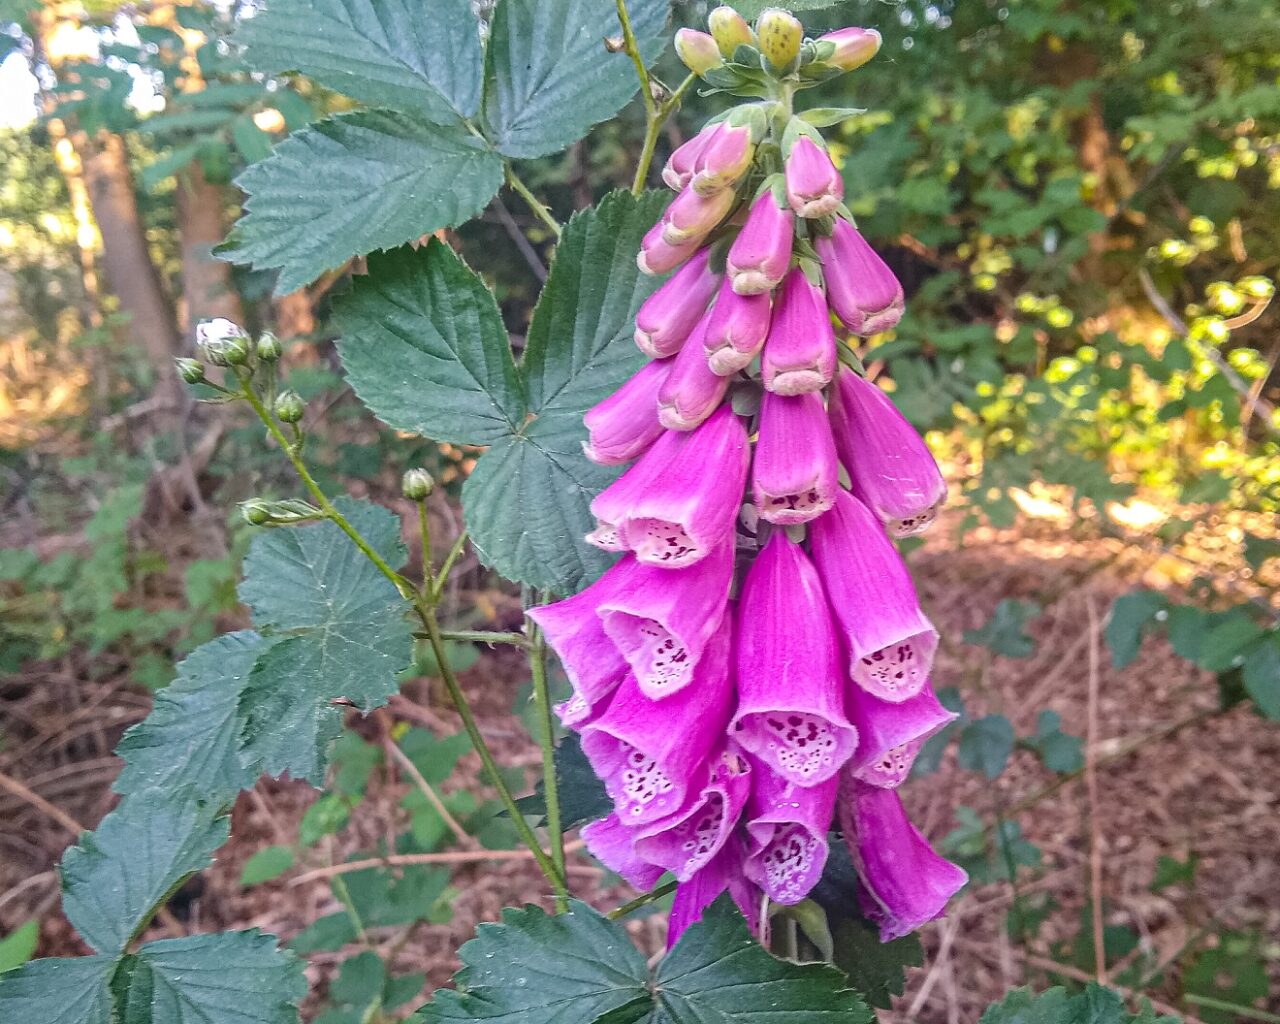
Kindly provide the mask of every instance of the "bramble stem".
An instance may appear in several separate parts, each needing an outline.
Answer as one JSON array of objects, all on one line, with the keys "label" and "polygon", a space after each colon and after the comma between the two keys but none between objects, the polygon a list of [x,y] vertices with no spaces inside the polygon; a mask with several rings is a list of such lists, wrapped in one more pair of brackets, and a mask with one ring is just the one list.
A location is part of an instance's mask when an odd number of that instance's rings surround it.
[{"label": "bramble stem", "polygon": [[550,229],[557,239],[562,235],[562,227],[549,210],[533,193],[517,174],[512,166],[508,162],[505,166],[505,174],[508,185],[522,197],[535,215]]},{"label": "bramble stem", "polygon": [[632,192],[638,195],[643,191],[655,151],[658,138],[662,128],[671,115],[678,107],[688,89],[696,79],[695,75],[690,74],[669,98],[659,105],[652,116],[647,116],[646,132],[633,183]]},{"label": "bramble stem", "polygon": [[607,917],[611,920],[617,920],[675,891],[678,883],[671,881],[622,905],[607,913]]},{"label": "bramble stem", "polygon": [[416,501],[419,522],[420,538],[422,553],[422,570],[423,580],[422,593],[427,594],[434,593],[435,582],[432,575],[431,562],[430,531],[429,518],[425,500]]},{"label": "bramble stem", "polygon": [[523,634],[515,632],[508,632],[477,630],[442,630],[441,634],[444,639],[452,641],[494,644],[503,644],[521,647],[530,647],[529,639]]},{"label": "bramble stem", "polygon": [[[528,626],[530,644],[529,657],[535,701],[537,705],[539,726],[547,825],[551,846],[551,858],[560,877],[566,879],[565,856],[555,761],[554,728],[546,670],[546,646],[544,636],[531,620]],[[558,891],[556,898],[557,911],[561,913],[568,911],[567,892]]]},{"label": "bramble stem", "polygon": [[469,538],[467,531],[463,530],[456,539],[436,576],[436,582],[430,593],[430,599],[433,604],[438,604],[443,594],[444,588],[458,559],[464,550]]}]

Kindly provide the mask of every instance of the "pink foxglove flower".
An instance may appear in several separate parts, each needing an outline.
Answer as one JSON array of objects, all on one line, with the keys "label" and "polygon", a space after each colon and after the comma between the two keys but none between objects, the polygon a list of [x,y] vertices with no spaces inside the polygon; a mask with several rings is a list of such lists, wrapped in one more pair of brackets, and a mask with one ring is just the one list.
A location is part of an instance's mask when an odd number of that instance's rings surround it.
[{"label": "pink foxglove flower", "polygon": [[679,192],[691,183],[696,170],[696,165],[698,158],[714,133],[716,126],[708,126],[680,146],[672,153],[663,169],[662,176],[664,181],[672,190]]},{"label": "pink foxglove flower", "polygon": [[759,891],[747,880],[742,870],[743,849],[740,839],[733,837],[717,855],[688,881],[678,885],[668,921],[667,949],[674,947],[687,928],[701,920],[704,912],[726,889],[746,919],[751,932],[759,934],[761,928]]},{"label": "pink foxglove flower", "polygon": [[[731,539],[741,503],[750,454],[747,431],[728,405],[723,405],[692,432],[666,431],[626,473],[595,498],[590,509],[602,526],[605,542],[617,541],[617,548],[633,551],[639,561],[675,569],[692,565]],[[586,539],[604,546],[594,533]]]},{"label": "pink foxglove flower", "polygon": [[859,500],[842,491],[832,509],[808,525],[812,555],[849,651],[850,678],[874,696],[899,704],[918,694],[928,680],[937,643],[937,633],[922,612],[908,570],[877,519]]},{"label": "pink foxglove flower", "polygon": [[847,72],[854,70],[870,61],[880,49],[882,42],[881,34],[875,30],[856,27],[846,27],[818,37],[817,44],[829,43],[834,46],[834,53],[824,62]]},{"label": "pink foxglove flower", "polygon": [[733,570],[733,544],[727,541],[696,565],[682,569],[668,569],[638,562],[633,556],[626,557],[583,594],[595,593],[596,609],[605,630],[629,664],[643,693],[657,701],[671,696],[694,681],[706,650],[730,630],[724,614]]},{"label": "pink foxglove flower", "polygon": [[774,533],[747,573],[738,610],[737,650],[738,706],[730,734],[739,745],[783,777],[802,786],[816,785],[834,776],[854,752],[858,736],[844,714],[844,684],[838,665],[838,649],[818,574],[799,546],[782,531]]},{"label": "pink foxglove flower", "polygon": [[791,906],[805,899],[821,877],[829,853],[827,837],[831,827],[840,780],[837,776],[811,788],[799,786],[757,764],[753,772],[751,796],[747,808],[748,853],[743,872],[774,902]]},{"label": "pink foxglove flower", "polygon": [[836,340],[821,291],[810,283],[801,268],[797,267],[788,274],[782,284],[774,306],[772,322],[762,357],[762,375],[765,388],[778,394],[793,395],[820,390],[832,379],[837,362]]},{"label": "pink foxglove flower", "polygon": [[582,444],[587,459],[602,465],[619,465],[637,458],[661,436],[664,430],[658,419],[657,404],[658,393],[671,368],[671,360],[650,361],[613,394],[589,410],[584,417],[589,439]]},{"label": "pink foxglove flower", "polygon": [[705,340],[709,318],[704,318],[674,360],[672,368],[658,393],[658,417],[661,424],[669,430],[684,431],[692,430],[709,417],[719,406],[727,393],[729,381],[711,370],[705,352]]},{"label": "pink foxglove flower", "polygon": [[815,246],[822,263],[828,301],[832,309],[853,334],[868,336],[888,330],[898,323],[904,311],[904,299],[901,284],[887,265],[851,223],[837,217],[831,237],[817,237]]},{"label": "pink foxglove flower", "polygon": [[699,154],[691,184],[692,189],[700,195],[709,196],[728,189],[739,181],[750,167],[755,150],[752,128],[747,124],[738,125],[724,122],[717,125],[711,138]]},{"label": "pink foxglove flower", "polygon": [[826,150],[807,135],[801,134],[794,143],[786,159],[785,174],[788,201],[793,211],[802,218],[812,219],[830,215],[836,211],[843,199],[843,181]]},{"label": "pink foxglove flower", "polygon": [[860,900],[864,913],[879,926],[883,943],[903,936],[943,915],[947,902],[969,880],[964,870],[936,854],[922,834],[908,821],[898,792],[852,781],[841,795],[841,819],[843,831],[862,885]]},{"label": "pink foxglove flower", "polygon": [[766,189],[754,202],[742,230],[730,248],[727,260],[727,274],[734,291],[741,295],[750,295],[768,292],[782,280],[790,266],[793,238],[793,218],[790,210],[779,206],[772,189]]},{"label": "pink foxglove flower", "polygon": [[883,520],[890,534],[899,538],[921,533],[933,522],[946,497],[947,485],[925,442],[880,387],[851,371],[842,371],[833,394],[830,411],[837,450],[851,480],[853,492]]},{"label": "pink foxglove flower", "polygon": [[654,359],[661,359],[676,354],[702,318],[710,301],[720,285],[720,277],[709,269],[709,250],[703,249],[641,305],[636,317],[635,342],[642,352]]},{"label": "pink foxglove flower", "polygon": [[698,244],[720,223],[731,208],[736,198],[732,190],[724,190],[707,195],[701,195],[691,186],[685,189],[671,202],[662,218],[662,239],[670,245],[679,246],[694,242]]},{"label": "pink foxglove flower", "polygon": [[636,854],[648,862],[670,871],[679,882],[686,882],[715,856],[730,839],[746,804],[751,787],[751,769],[744,759],[734,753],[724,753],[714,760],[709,779],[699,795],[673,816],[655,824],[640,829],[634,847]]},{"label": "pink foxglove flower", "polygon": [[575,726],[591,718],[607,701],[630,670],[614,642],[608,637],[596,612],[599,593],[597,585],[562,601],[528,609],[527,614],[542,630],[548,642],[559,656],[574,692],[573,697],[557,709],[565,726]]},{"label": "pink foxglove flower", "polygon": [[753,498],[760,517],[775,524],[793,525],[809,521],[830,508],[839,489],[838,463],[829,420],[820,393],[814,392],[792,396],[782,396],[766,391],[761,401],[758,438],[752,470]]},{"label": "pink foxglove flower", "polygon": [[894,789],[907,778],[917,754],[924,743],[958,717],[939,702],[931,687],[927,683],[917,695],[901,703],[890,703],[873,696],[860,687],[850,687],[846,697],[849,717],[858,730],[859,744],[848,767],[853,778],[874,786]]},{"label": "pink foxglove flower", "polygon": [[710,369],[718,375],[727,376],[747,368],[764,345],[771,321],[771,295],[767,292],[750,295],[740,295],[734,291],[730,282],[725,279],[709,317],[704,343]]},{"label": "pink foxglove flower", "polygon": [[693,684],[659,700],[653,700],[642,691],[633,676],[625,678],[602,715],[582,729],[582,750],[614,803],[620,821],[630,826],[648,825],[678,812],[706,784],[708,756],[722,739],[731,709],[732,681],[728,663],[730,630],[726,627],[719,630],[698,665]]},{"label": "pink foxglove flower", "polygon": [[676,268],[696,253],[700,245],[700,239],[694,238],[680,245],[673,245],[665,241],[663,237],[665,222],[661,220],[643,238],[640,251],[637,257],[637,265],[642,274],[657,275],[664,274]]},{"label": "pink foxglove flower", "polygon": [[663,869],[644,860],[636,852],[637,833],[635,829],[622,823],[615,812],[582,828],[581,836],[587,848],[596,859],[636,888],[643,891],[651,890],[663,873]]}]

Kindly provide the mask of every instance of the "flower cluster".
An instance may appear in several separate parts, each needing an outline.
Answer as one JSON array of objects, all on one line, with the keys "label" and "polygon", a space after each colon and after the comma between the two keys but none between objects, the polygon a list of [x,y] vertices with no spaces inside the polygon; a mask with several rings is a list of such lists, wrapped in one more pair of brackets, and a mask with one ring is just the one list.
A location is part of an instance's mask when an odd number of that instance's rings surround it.
[{"label": "flower cluster", "polygon": [[[893,273],[860,235],[843,205],[842,180],[819,133],[791,113],[788,101],[742,104],[674,152],[663,177],[679,194],[644,240],[638,263],[646,273],[676,272],[638,310],[635,338],[651,362],[586,417],[588,458],[606,465],[631,465],[591,506],[598,525],[586,540],[623,557],[577,596],[530,611],[564,664],[574,696],[558,708],[614,802],[613,814],[584,828],[584,840],[600,860],[643,889],[669,871],[680,883],[671,919],[672,940],[727,888],[756,927],[764,900],[790,905],[803,901],[823,873],[832,825],[837,822],[860,876],[863,909],[888,941],[939,915],[966,875],[936,854],[907,819],[897,792],[923,742],[954,719],[933,694],[929,676],[938,639],[892,540],[927,528],[945,497],[945,484],[927,447],[882,390],[846,365],[831,315],[852,335],[867,336],[893,327],[903,312],[903,292]],[[681,33],[680,51],[696,70],[716,58],[742,64],[759,45],[758,66],[785,77],[863,63],[880,43],[876,33],[853,28],[805,41],[794,17],[768,10],[753,28],[727,7],[711,15],[712,35]]]}]

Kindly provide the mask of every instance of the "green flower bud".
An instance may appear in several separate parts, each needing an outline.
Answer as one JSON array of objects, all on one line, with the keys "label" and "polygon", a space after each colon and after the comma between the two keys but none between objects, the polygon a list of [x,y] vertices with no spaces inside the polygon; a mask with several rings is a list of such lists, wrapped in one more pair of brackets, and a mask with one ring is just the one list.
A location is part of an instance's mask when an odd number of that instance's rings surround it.
[{"label": "green flower bud", "polygon": [[267,525],[271,520],[270,504],[257,498],[240,503],[240,512],[245,521],[251,525],[258,526]]},{"label": "green flower bud", "polygon": [[414,501],[423,501],[431,494],[434,488],[434,480],[426,470],[421,468],[414,468],[405,472],[402,479],[402,492],[405,497]]},{"label": "green flower bud", "polygon": [[717,67],[723,63],[719,49],[711,35],[691,29],[683,28],[676,33],[675,46],[678,56],[691,72],[700,76]]},{"label": "green flower bud", "polygon": [[715,42],[721,54],[726,58],[731,58],[739,45],[754,46],[755,36],[746,20],[733,7],[721,6],[713,10],[708,17],[708,24]]},{"label": "green flower bud", "polygon": [[286,390],[276,398],[274,409],[276,415],[283,423],[296,424],[303,418],[305,411],[305,403],[295,390]]},{"label": "green flower bud", "polygon": [[803,39],[803,25],[789,12],[776,8],[767,8],[758,18],[756,28],[760,50],[773,66],[780,70],[786,69],[798,57]]},{"label": "green flower bud", "polygon": [[179,376],[185,383],[193,385],[206,381],[205,372],[203,364],[194,359],[181,357],[174,360]]},{"label": "green flower bud", "polygon": [[279,501],[270,501],[256,498],[240,503],[241,516],[251,525],[262,527],[287,526],[326,518],[325,512],[301,499],[287,499]]},{"label": "green flower bud", "polygon": [[249,359],[249,338],[242,328],[226,318],[217,318],[205,321],[197,325],[196,336],[197,347],[208,362],[217,366],[244,365]]},{"label": "green flower bud", "polygon": [[280,359],[283,353],[283,348],[279,339],[272,332],[264,332],[258,340],[256,348],[257,355],[260,360],[270,363],[275,362]]}]

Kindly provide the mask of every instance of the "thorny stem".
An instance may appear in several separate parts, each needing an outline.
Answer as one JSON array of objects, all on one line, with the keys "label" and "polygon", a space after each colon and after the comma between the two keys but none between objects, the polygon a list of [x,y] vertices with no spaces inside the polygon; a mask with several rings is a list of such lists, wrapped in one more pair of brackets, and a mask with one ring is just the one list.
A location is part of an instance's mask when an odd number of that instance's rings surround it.
[{"label": "thorny stem", "polygon": [[[528,628],[530,643],[529,657],[535,701],[537,705],[541,747],[547,827],[551,843],[551,859],[560,878],[566,878],[565,856],[555,761],[554,729],[546,669],[546,646],[544,637],[535,624],[530,622]],[[557,911],[562,913],[568,911],[567,892],[558,891],[556,898]]]},{"label": "thorny stem", "polygon": [[678,883],[671,881],[616,908],[605,915],[611,920],[617,920],[675,891]]},{"label": "thorny stem", "polygon": [[633,183],[632,192],[637,195],[643,191],[653,159],[659,134],[672,113],[677,109],[684,95],[697,78],[690,73],[672,95],[658,106],[652,115],[647,114],[646,132]]},{"label": "thorny stem", "polygon": [[509,163],[505,165],[505,174],[508,185],[523,198],[534,214],[550,229],[557,239],[562,235],[562,227],[549,210],[533,193],[518,175]]},{"label": "thorny stem", "polygon": [[652,88],[652,84],[634,32],[626,2],[626,0],[616,0],[617,13],[623,36],[625,51],[634,63],[640,83],[642,98],[645,107],[647,121],[651,123],[658,117],[658,111]]}]

